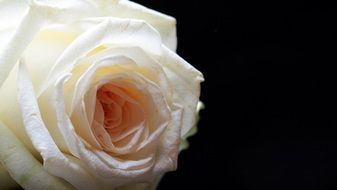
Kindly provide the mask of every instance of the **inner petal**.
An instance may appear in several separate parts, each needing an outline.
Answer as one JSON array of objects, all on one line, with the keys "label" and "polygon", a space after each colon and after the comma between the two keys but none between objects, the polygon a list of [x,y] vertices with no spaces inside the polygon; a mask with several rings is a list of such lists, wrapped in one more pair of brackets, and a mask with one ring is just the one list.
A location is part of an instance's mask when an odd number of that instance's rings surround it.
[{"label": "inner petal", "polygon": [[144,111],[137,101],[137,100],[129,96],[126,91],[116,86],[111,83],[109,83],[102,86],[97,90],[96,99],[96,105],[94,117],[94,121],[92,124],[92,129],[94,132],[96,138],[107,151],[112,152],[120,147],[124,150],[126,145],[133,145],[139,137],[140,128],[144,127],[145,114]]},{"label": "inner petal", "polygon": [[104,125],[106,129],[111,129],[116,128],[121,124],[122,118],[122,108],[118,104],[113,101],[109,104],[106,104],[101,102],[104,112]]}]

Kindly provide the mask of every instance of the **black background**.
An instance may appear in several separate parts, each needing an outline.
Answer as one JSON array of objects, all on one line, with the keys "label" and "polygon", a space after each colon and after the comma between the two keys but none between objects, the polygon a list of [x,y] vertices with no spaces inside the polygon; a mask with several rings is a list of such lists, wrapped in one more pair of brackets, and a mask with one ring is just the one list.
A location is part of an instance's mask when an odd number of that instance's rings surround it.
[{"label": "black background", "polygon": [[286,4],[284,3],[256,2],[232,4],[227,1],[173,0],[136,0],[141,4],[176,17],[178,30],[178,54],[204,73],[206,81],[202,85],[201,100],[206,104],[206,109],[202,111],[198,134],[190,138],[191,147],[180,154],[178,170],[167,174],[159,186],[159,190],[176,189],[295,189],[317,190],[337,189],[336,182],[337,177],[336,158],[337,93],[335,91],[337,86],[335,65],[337,59],[329,59],[336,53],[329,45],[335,46],[336,24],[333,6],[312,4],[306,1]]}]

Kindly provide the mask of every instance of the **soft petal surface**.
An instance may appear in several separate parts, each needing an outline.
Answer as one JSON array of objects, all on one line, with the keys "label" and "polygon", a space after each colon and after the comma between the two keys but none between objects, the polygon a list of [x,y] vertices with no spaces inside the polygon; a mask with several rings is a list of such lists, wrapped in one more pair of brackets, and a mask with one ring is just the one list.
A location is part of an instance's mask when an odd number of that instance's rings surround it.
[{"label": "soft petal surface", "polygon": [[28,190],[39,190],[50,189],[57,190],[55,189],[64,190],[69,190],[74,188],[64,181],[47,173],[43,168],[39,161],[36,160],[24,146],[8,128],[0,121],[0,137],[1,141],[0,146],[0,162],[7,170],[13,179],[24,188]]},{"label": "soft petal surface", "polygon": [[14,28],[19,23],[23,16],[25,12],[25,11],[28,7],[28,1],[24,0],[1,0],[0,3],[0,17],[2,20],[1,19],[0,31],[6,30],[10,30]]},{"label": "soft petal surface", "polygon": [[0,89],[3,84],[7,78],[10,72],[30,42],[31,42],[42,25],[42,19],[38,15],[40,13],[37,8],[29,8],[26,12],[24,17],[17,28],[14,33],[8,41],[6,45],[0,50]]},{"label": "soft petal surface", "polygon": [[23,64],[20,64],[19,75],[19,96],[18,96],[23,118],[26,131],[28,135],[32,141],[34,146],[40,153],[44,161],[44,167],[47,171],[68,181],[76,187],[80,189],[84,189],[86,188],[93,189],[97,189],[97,187],[91,176],[87,172],[87,171],[75,162],[73,162],[63,155],[63,154],[56,145],[49,133],[42,119],[34,92],[32,84],[27,73]]},{"label": "soft petal surface", "polygon": [[184,136],[196,123],[196,117],[197,105],[199,101],[200,91],[200,84],[204,79],[202,73],[200,72],[187,62],[172,51],[165,47],[163,47],[163,54],[160,60],[160,62],[163,66],[166,73],[168,77],[172,83],[171,85],[175,94],[173,95],[174,101],[178,103],[183,106],[184,110],[184,119],[183,119],[181,135]]},{"label": "soft petal surface", "polygon": [[161,47],[161,42],[159,34],[145,22],[136,20],[124,19],[107,18],[105,19],[100,19],[88,20],[82,21],[93,26],[91,29],[82,34],[66,48],[56,61],[52,69],[49,73],[48,81],[44,85],[39,91],[38,95],[45,90],[48,85],[54,81],[59,76],[61,72],[69,72],[74,65],[78,60],[86,55],[92,50],[103,44],[106,44],[110,46],[137,46],[156,55],[160,54]]},{"label": "soft petal surface", "polygon": [[172,17],[166,15],[150,9],[136,3],[126,0],[115,1],[115,3],[109,0],[99,0],[97,1],[92,1],[98,10],[96,11],[102,16],[111,16],[119,18],[128,18],[142,20],[154,27],[160,34],[164,44],[172,50],[175,51],[177,46],[176,29],[176,20]]}]

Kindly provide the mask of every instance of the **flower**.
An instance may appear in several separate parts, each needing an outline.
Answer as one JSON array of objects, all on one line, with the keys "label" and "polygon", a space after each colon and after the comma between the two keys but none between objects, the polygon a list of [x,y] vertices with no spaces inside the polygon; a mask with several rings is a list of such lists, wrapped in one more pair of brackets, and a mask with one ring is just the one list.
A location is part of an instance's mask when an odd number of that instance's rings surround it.
[{"label": "flower", "polygon": [[0,27],[0,160],[2,165],[19,185],[27,189],[154,189],[163,174],[176,168],[179,147],[196,123],[201,81],[203,77],[201,73],[176,54],[176,38],[175,19],[126,0],[103,0],[95,1],[73,0],[51,1],[33,0],[29,2],[17,0],[2,0],[0,4],[0,18],[2,22]]}]

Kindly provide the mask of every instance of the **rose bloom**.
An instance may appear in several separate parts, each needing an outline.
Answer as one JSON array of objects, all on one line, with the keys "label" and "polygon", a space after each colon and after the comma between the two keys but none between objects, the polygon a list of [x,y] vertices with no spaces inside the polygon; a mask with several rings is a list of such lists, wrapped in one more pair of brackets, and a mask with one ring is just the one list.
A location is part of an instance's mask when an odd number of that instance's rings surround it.
[{"label": "rose bloom", "polygon": [[126,0],[43,0],[0,0],[0,7],[0,189],[13,188],[19,185],[25,189],[87,189],[92,190],[119,189],[154,189],[165,172],[175,170],[179,151],[186,147],[186,137],[193,132],[197,118],[199,105],[200,83],[203,79],[202,74],[175,53],[177,45],[175,19]]}]

